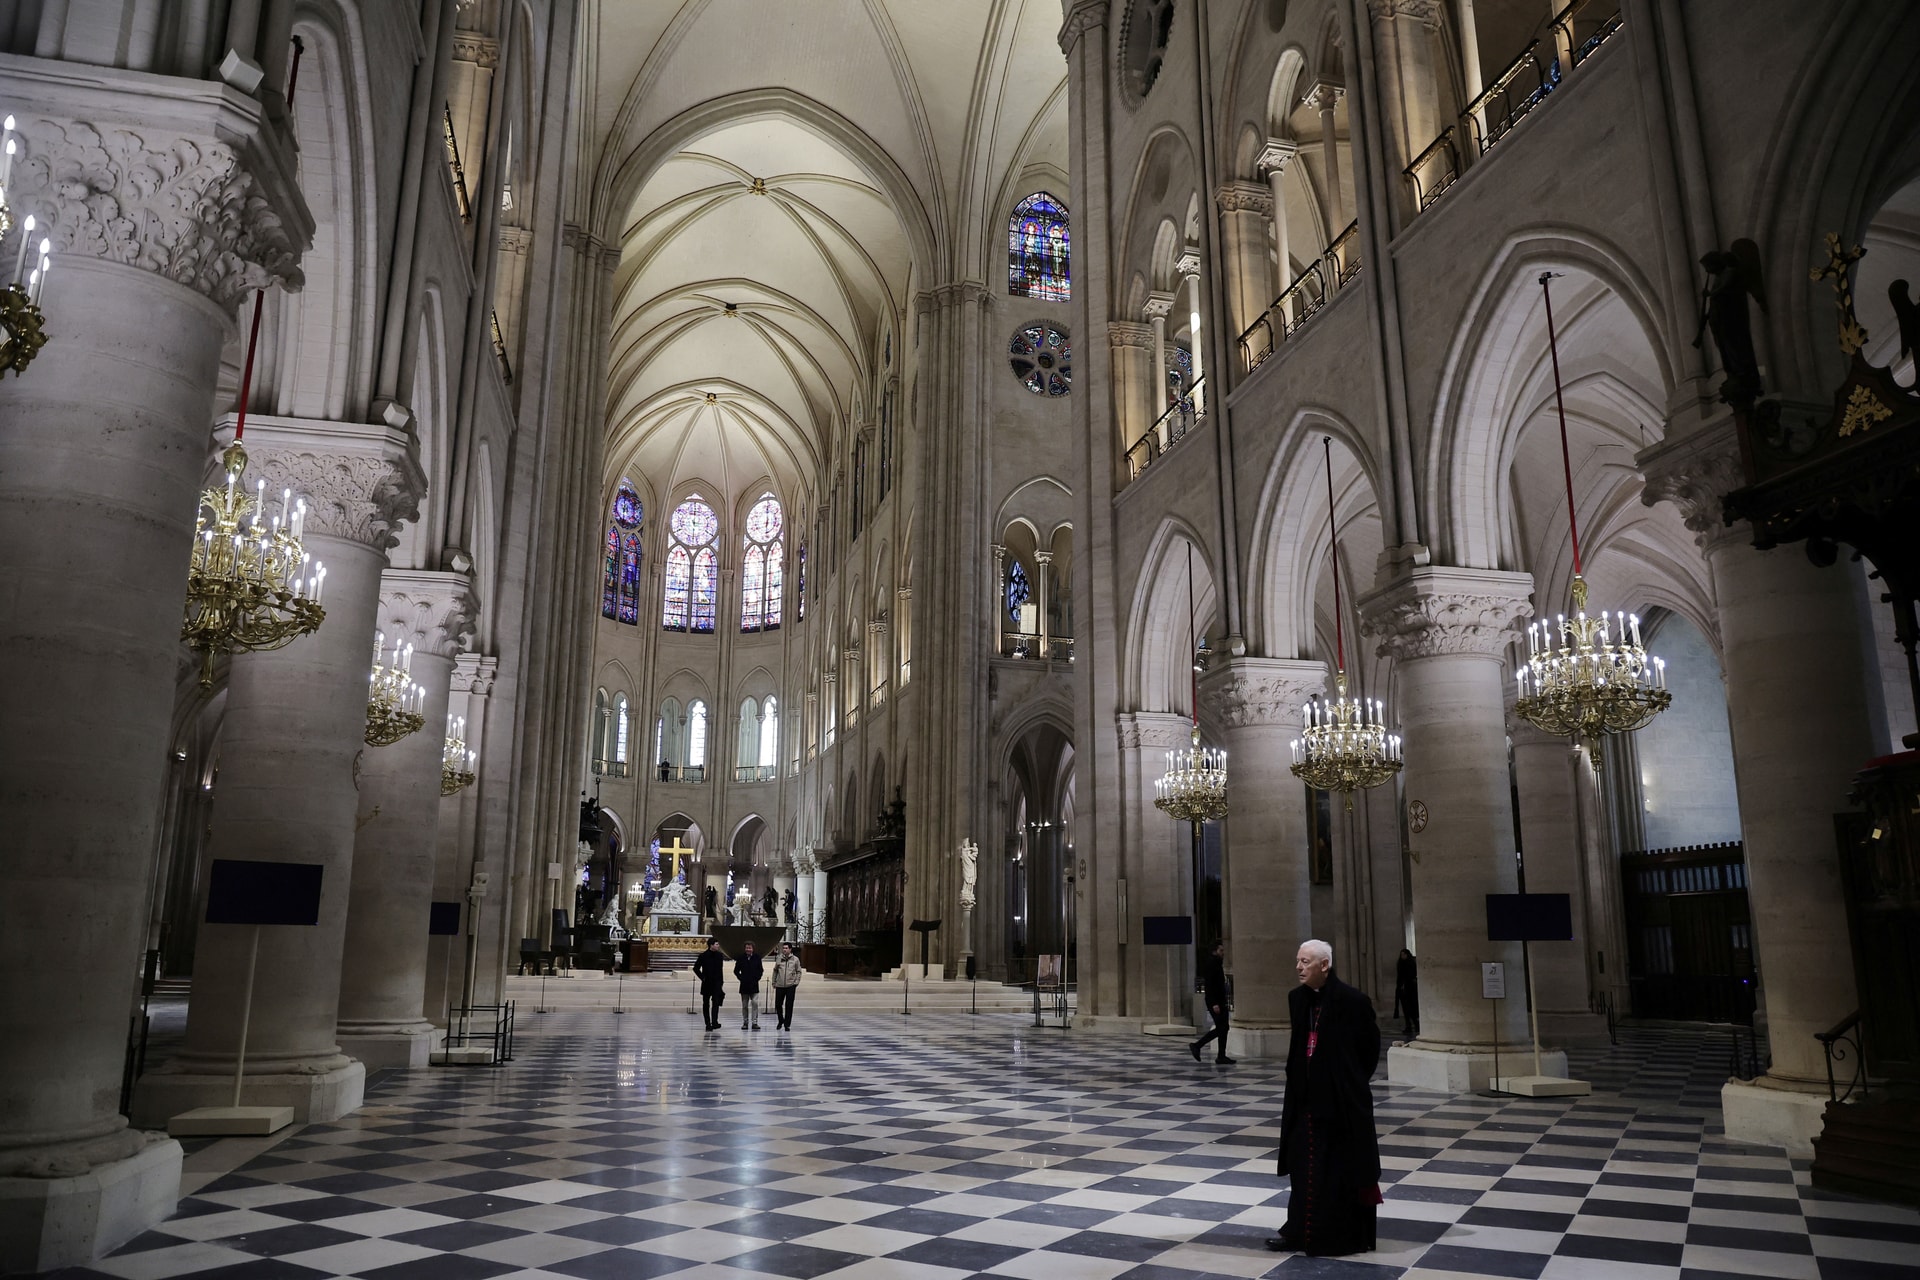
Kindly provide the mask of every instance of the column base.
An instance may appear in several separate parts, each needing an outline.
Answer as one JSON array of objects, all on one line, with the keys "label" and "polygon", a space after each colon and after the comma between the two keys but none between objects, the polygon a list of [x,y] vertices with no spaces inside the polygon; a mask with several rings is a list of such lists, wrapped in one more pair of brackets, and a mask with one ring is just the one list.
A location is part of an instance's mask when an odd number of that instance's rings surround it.
[{"label": "column base", "polygon": [[1238,1059],[1285,1061],[1290,1047],[1291,1031],[1289,1025],[1253,1026],[1234,1022],[1229,1028],[1227,1043],[1228,1056]]},{"label": "column base", "polygon": [[1722,1088],[1723,1120],[1727,1141],[1783,1148],[1790,1157],[1808,1159],[1814,1156],[1813,1143],[1823,1130],[1828,1096],[1824,1087],[1812,1087],[1763,1076],[1750,1082],[1731,1078]]},{"label": "column base", "polygon": [[0,1177],[0,1274],[34,1273],[83,1264],[102,1256],[169,1217],[177,1210],[183,1154],[178,1143],[162,1137],[127,1158],[95,1166],[82,1175],[62,1178]]},{"label": "column base", "polygon": [[[1388,1052],[1388,1082],[1450,1093],[1470,1093],[1486,1089],[1495,1075],[1512,1076],[1533,1073],[1531,1046],[1500,1047],[1497,1073],[1492,1045],[1441,1047],[1415,1042],[1393,1045]],[[1566,1076],[1567,1056],[1560,1050],[1542,1050],[1540,1067],[1545,1076]]]},{"label": "column base", "polygon": [[[359,1108],[363,1100],[366,1069],[362,1062],[349,1060],[345,1065],[324,1072],[246,1075],[242,1100],[247,1107],[292,1107],[296,1124],[332,1121]],[[171,1117],[196,1108],[231,1106],[233,1098],[233,1075],[150,1072],[134,1087],[133,1106],[136,1124],[163,1128]]]},{"label": "column base", "polygon": [[426,1067],[441,1035],[432,1025],[424,1021],[418,1023],[376,1030],[340,1025],[335,1032],[340,1051],[363,1064],[369,1071],[385,1068],[412,1069]]}]

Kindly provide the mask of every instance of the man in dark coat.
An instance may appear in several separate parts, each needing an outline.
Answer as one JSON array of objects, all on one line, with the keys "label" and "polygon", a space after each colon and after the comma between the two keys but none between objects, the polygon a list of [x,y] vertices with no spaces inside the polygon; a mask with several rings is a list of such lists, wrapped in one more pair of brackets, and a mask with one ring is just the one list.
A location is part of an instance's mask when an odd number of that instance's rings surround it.
[{"label": "man in dark coat", "polygon": [[700,983],[706,1029],[711,1031],[719,1029],[719,1011],[724,1001],[725,989],[725,957],[715,939],[709,938],[706,950],[697,957],[692,967],[694,975]]},{"label": "man in dark coat", "polygon": [[1224,971],[1224,944],[1217,941],[1201,962],[1200,975],[1203,996],[1213,1023],[1212,1029],[1189,1046],[1195,1061],[1200,1061],[1202,1048],[1211,1041],[1218,1039],[1216,1062],[1220,1064],[1232,1064],[1237,1061],[1227,1056],[1227,1039],[1230,1018],[1227,980]]},{"label": "man in dark coat", "polygon": [[750,941],[744,943],[743,955],[735,962],[734,973],[738,981],[743,1004],[743,1030],[749,1029],[758,1030],[758,995],[764,972],[764,961],[756,954],[754,944]]},{"label": "man in dark coat", "polygon": [[1370,1082],[1381,1053],[1376,1013],[1365,995],[1332,975],[1332,949],[1324,941],[1310,940],[1300,946],[1295,965],[1301,984],[1289,994],[1291,1035],[1279,1154],[1279,1175],[1292,1178],[1286,1225],[1266,1245],[1275,1251],[1299,1250],[1313,1256],[1338,1256],[1374,1249],[1380,1165]]}]

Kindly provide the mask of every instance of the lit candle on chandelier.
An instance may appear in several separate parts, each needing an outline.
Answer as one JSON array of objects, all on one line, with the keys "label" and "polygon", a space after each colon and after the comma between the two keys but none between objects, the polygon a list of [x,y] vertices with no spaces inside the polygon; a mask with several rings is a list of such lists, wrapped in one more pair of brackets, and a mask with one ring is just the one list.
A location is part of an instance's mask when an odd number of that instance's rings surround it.
[{"label": "lit candle on chandelier", "polygon": [[12,281],[16,286],[22,282],[29,245],[31,232],[35,229],[35,218],[29,214],[23,223]]}]

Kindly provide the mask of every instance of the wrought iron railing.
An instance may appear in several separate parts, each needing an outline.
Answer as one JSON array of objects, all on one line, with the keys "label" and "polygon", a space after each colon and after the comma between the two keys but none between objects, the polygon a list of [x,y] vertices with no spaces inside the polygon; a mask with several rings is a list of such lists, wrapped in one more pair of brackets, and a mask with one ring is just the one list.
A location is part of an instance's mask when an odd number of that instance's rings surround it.
[{"label": "wrought iron railing", "polygon": [[776,766],[767,765],[763,766],[748,765],[746,766],[736,766],[734,770],[734,781],[742,783],[768,782],[776,779],[778,771]]},{"label": "wrought iron railing", "polygon": [[[1464,109],[1457,124],[1448,125],[1404,170],[1420,212],[1431,206],[1459,179],[1465,165],[1483,158],[1514,126],[1560,87],[1563,79],[1620,29],[1623,18],[1621,0],[1572,0],[1549,21],[1548,35],[1533,41]],[[1455,134],[1468,139],[1464,158]]]},{"label": "wrought iron railing", "polygon": [[1343,288],[1359,275],[1361,268],[1361,258],[1359,250],[1358,224],[1357,219],[1333,238],[1324,256],[1329,268],[1334,289]]},{"label": "wrought iron railing", "polygon": [[1204,404],[1203,389],[1206,379],[1202,377],[1194,382],[1187,395],[1170,406],[1153,425],[1127,451],[1130,479],[1137,479],[1152,462],[1165,454],[1189,433],[1204,416],[1198,406]]},{"label": "wrought iron railing", "polygon": [[510,386],[513,381],[513,373],[497,312],[490,309],[489,318],[492,344],[495,356],[499,364],[504,382]]},{"label": "wrought iron railing", "polygon": [[1238,343],[1245,370],[1251,372],[1273,354],[1284,340],[1293,336],[1324,308],[1336,292],[1352,282],[1361,272],[1357,219],[1340,232],[1320,257],[1304,269],[1281,295],[1239,336]]},{"label": "wrought iron railing", "polygon": [[[1814,1034],[1824,1050],[1830,1101],[1843,1102],[1858,1089],[1864,1102],[1868,1095],[1860,1026],[1860,1012],[1856,1010],[1826,1032]],[[1853,1074],[1843,1090],[1838,1087],[1834,1064],[1850,1062]]]},{"label": "wrought iron railing", "polygon": [[703,765],[675,765],[663,762],[655,768],[655,779],[660,782],[703,783],[707,780],[707,767]]},{"label": "wrought iron railing", "polygon": [[629,761],[595,758],[591,763],[592,772],[597,776],[625,778],[632,775],[632,765]]}]

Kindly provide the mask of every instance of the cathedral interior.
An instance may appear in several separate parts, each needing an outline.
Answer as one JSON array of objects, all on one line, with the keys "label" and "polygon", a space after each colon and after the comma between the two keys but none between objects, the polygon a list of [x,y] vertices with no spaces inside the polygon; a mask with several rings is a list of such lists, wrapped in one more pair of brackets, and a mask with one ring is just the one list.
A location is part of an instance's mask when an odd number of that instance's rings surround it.
[{"label": "cathedral interior", "polygon": [[[0,656],[0,1273],[96,1277],[833,1277],[837,1280],[1178,1280],[1201,1276],[1880,1280],[1920,1275],[1920,308],[1920,8],[1882,0],[0,0]],[[1386,1046],[1373,1082],[1383,1192],[1376,1249],[1345,1261],[1269,1253],[1290,1193],[1275,1167],[1299,945],[1316,938],[1375,1009]],[[790,942],[803,970],[791,1029],[728,1000],[716,1031],[694,1029],[694,961],[716,937],[728,962]],[[1219,1063],[1198,1063],[1206,956],[1221,942],[1232,1001]]]}]

